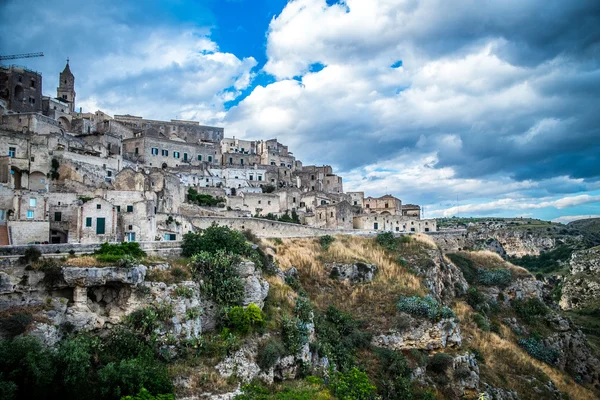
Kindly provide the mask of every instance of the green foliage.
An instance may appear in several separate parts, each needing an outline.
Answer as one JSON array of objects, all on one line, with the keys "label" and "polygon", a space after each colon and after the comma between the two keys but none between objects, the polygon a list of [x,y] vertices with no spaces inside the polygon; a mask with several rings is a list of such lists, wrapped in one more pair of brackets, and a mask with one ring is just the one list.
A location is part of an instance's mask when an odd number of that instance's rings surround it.
[{"label": "green foliage", "polygon": [[175,315],[174,313],[172,304],[168,303],[154,303],[148,307],[134,311],[134,312],[127,316],[126,323],[132,328],[143,334],[148,335],[152,333],[157,329],[162,326],[170,323],[171,318]]},{"label": "green foliage", "polygon": [[23,313],[19,312],[6,317],[0,319],[0,331],[2,331],[10,338],[17,336],[25,332],[27,328],[33,321],[33,317],[28,313]]},{"label": "green foliage", "polygon": [[481,330],[486,332],[490,331],[490,324],[487,318],[479,313],[475,313],[472,317],[474,321]]},{"label": "green foliage", "polygon": [[257,329],[263,328],[265,324],[265,319],[262,310],[255,304],[251,303],[246,308],[239,306],[232,307],[227,311],[225,325],[233,332],[238,334],[245,335]]},{"label": "green foliage", "polygon": [[176,297],[180,297],[187,298],[188,299],[193,297],[194,292],[192,288],[184,286],[179,286],[175,289],[174,293]]},{"label": "green foliage", "polygon": [[541,340],[534,338],[528,338],[526,339],[520,339],[518,343],[528,354],[535,358],[548,364],[552,365],[556,363],[559,357],[559,352],[556,350],[548,347],[543,344]]},{"label": "green foliage", "polygon": [[19,261],[23,264],[25,265],[33,262],[37,262],[40,258],[41,256],[41,252],[38,248],[31,246],[25,250],[23,256],[20,257]]},{"label": "green foliage", "polygon": [[200,317],[202,311],[200,307],[191,307],[186,310],[186,315],[185,313],[186,319],[187,320],[194,320]]},{"label": "green foliage", "polygon": [[243,234],[240,232],[233,230],[226,226],[221,226],[213,225],[200,232],[190,232],[184,235],[182,246],[182,255],[185,257],[191,257],[203,251],[213,254],[219,251],[240,255],[245,255],[249,253],[249,247]]},{"label": "green foliage", "polygon": [[559,270],[564,262],[569,260],[574,250],[573,248],[564,244],[562,244],[549,251],[543,252],[536,256],[527,255],[520,258],[516,257],[509,257],[508,260],[512,263],[523,267],[532,272],[549,273],[555,272]]},{"label": "green foliage", "polygon": [[257,363],[261,369],[265,371],[273,367],[277,362],[280,358],[284,356],[286,352],[285,348],[283,344],[279,339],[275,338],[270,338],[260,349],[258,353]]},{"label": "green foliage", "polygon": [[329,360],[336,365],[339,370],[345,371],[356,365],[356,349],[365,348],[369,346],[371,338],[371,334],[361,330],[362,323],[356,320],[349,314],[343,312],[331,304],[325,313],[316,313],[315,318],[315,332],[317,339],[316,343],[311,344],[312,350],[322,355],[328,356]]},{"label": "green foliage", "polygon": [[239,276],[235,267],[240,261],[239,257],[223,250],[217,250],[214,254],[209,252],[203,251],[195,255],[192,260],[192,273],[197,279],[201,279],[201,288],[206,292],[208,296],[218,304],[224,306],[233,306],[241,304],[244,294],[244,284]]},{"label": "green foliage", "polygon": [[312,318],[313,313],[313,309],[310,301],[307,297],[299,296],[296,300],[294,312],[299,319],[304,322],[310,322]]},{"label": "green foliage", "polygon": [[446,372],[448,368],[452,365],[453,357],[448,354],[444,353],[437,353],[428,359],[428,370],[429,370],[435,373],[441,374]]},{"label": "green foliage", "polygon": [[335,238],[329,235],[324,235],[319,238],[319,242],[323,250],[327,250],[330,246],[335,240]]},{"label": "green foliage", "polygon": [[283,243],[282,239],[280,238],[274,238],[273,240],[276,245],[282,245]]},{"label": "green foliage", "polygon": [[137,395],[133,396],[126,396],[121,398],[121,400],[175,400],[175,398],[173,394],[161,394],[154,396],[148,391],[144,388],[142,388],[138,393]]},{"label": "green foliage", "polygon": [[236,396],[233,400],[326,400],[333,399],[330,393],[324,385],[322,379],[314,377],[309,377],[304,381],[297,380],[293,381],[286,381],[277,385],[267,386],[261,382],[255,381],[242,387],[242,394]]},{"label": "green foliage", "polygon": [[189,203],[196,204],[200,206],[211,206],[213,207],[219,205],[220,203],[224,203],[224,199],[220,197],[214,197],[208,194],[202,194],[198,193],[194,188],[188,188],[187,198]]},{"label": "green foliage", "polygon": [[62,268],[58,261],[54,259],[44,259],[39,268],[44,274],[43,282],[47,285],[51,287],[56,286],[63,278]]},{"label": "green foliage", "polygon": [[447,255],[454,264],[460,269],[464,276],[466,281],[471,285],[476,283],[477,277],[477,269],[474,262],[470,259],[458,253],[451,253]]},{"label": "green foliage", "polygon": [[353,368],[345,373],[337,372],[332,379],[331,387],[334,394],[341,400],[370,400],[375,399],[375,392],[376,388],[369,380],[368,376],[363,372],[356,368]]},{"label": "green foliage", "polygon": [[0,375],[0,400],[12,400],[16,399],[18,388],[17,384],[11,381],[4,380],[2,372]]},{"label": "green foliage", "polygon": [[496,269],[492,270],[479,268],[477,271],[477,283],[487,286],[497,286],[504,287],[509,285],[512,279],[511,272],[507,269]]},{"label": "green foliage", "polygon": [[472,286],[467,290],[466,301],[471,307],[476,310],[481,310],[486,303],[486,298],[476,287]]},{"label": "green foliage", "polygon": [[298,354],[302,348],[308,341],[308,329],[305,323],[297,318],[291,318],[287,316],[283,316],[281,324],[281,336],[287,350],[290,355]]},{"label": "green foliage", "polygon": [[262,188],[263,193],[270,193],[274,192],[276,188],[275,186],[270,184],[265,184],[267,185],[263,185]]},{"label": "green foliage", "polygon": [[[378,234],[375,240],[381,246],[387,249],[387,250],[394,251],[398,246],[398,242],[396,238],[392,232],[384,232]],[[409,235],[407,237],[410,239]]]},{"label": "green foliage", "polygon": [[432,297],[428,295],[425,298],[416,296],[408,297],[403,296],[398,303],[397,306],[400,311],[414,316],[427,318],[431,320],[436,321],[442,318],[450,318],[455,316],[454,312],[449,307],[443,306],[436,300]]},{"label": "green foliage", "polygon": [[109,363],[98,371],[99,391],[100,398],[111,399],[138,393],[142,388],[146,388],[153,393],[168,393],[173,391],[172,383],[168,376],[166,367],[155,359],[147,358],[133,358],[135,359],[124,360]]},{"label": "green foliage", "polygon": [[529,318],[546,315],[548,310],[543,302],[537,298],[530,298],[526,300],[518,299],[512,300],[512,306],[517,315],[523,318]]},{"label": "green foliage", "polygon": [[188,274],[183,268],[176,266],[171,269],[171,275],[177,283],[187,279],[188,278]]},{"label": "green foliage", "polygon": [[374,351],[378,359],[378,371],[370,376],[375,379],[374,383],[376,384],[379,394],[383,400],[397,400],[412,399],[413,395],[411,385],[411,370],[408,366],[406,358],[399,352],[377,347]]},{"label": "green foliage", "polygon": [[138,242],[125,242],[117,244],[111,244],[106,242],[102,244],[100,248],[95,253],[97,260],[103,262],[116,262],[124,266],[132,266],[136,264],[136,261],[145,256],[146,254],[141,248]]}]

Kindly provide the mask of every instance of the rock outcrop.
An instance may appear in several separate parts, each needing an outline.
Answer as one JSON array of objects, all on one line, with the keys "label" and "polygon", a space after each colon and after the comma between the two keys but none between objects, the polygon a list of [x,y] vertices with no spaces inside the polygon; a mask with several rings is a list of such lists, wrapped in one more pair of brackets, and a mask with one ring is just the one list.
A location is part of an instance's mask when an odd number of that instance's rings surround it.
[{"label": "rock outcrop", "polygon": [[559,304],[563,310],[574,310],[590,308],[595,309],[600,309],[600,247],[596,247],[591,249],[579,251],[573,253],[570,261],[570,275],[566,277],[563,285],[561,298]]},{"label": "rock outcrop", "polygon": [[409,327],[400,331],[395,330],[391,330],[387,334],[374,336],[371,343],[375,346],[395,350],[415,349],[432,350],[450,347],[460,347],[462,340],[460,328],[457,322],[452,318],[445,319],[435,322],[425,319],[416,319],[406,314],[401,315],[408,321]]},{"label": "rock outcrop", "polygon": [[325,268],[329,271],[329,276],[334,279],[343,280],[348,280],[353,283],[364,283],[371,282],[378,270],[377,265],[373,264],[367,264],[358,262],[351,264],[343,264],[337,263],[325,264]]}]

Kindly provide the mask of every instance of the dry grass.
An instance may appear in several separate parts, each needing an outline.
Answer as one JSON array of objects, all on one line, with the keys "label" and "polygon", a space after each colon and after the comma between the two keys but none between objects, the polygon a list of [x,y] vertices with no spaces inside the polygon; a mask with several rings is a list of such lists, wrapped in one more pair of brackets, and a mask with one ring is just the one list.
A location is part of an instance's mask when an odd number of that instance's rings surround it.
[{"label": "dry grass", "polygon": [[426,245],[430,248],[433,249],[437,249],[438,247],[434,240],[428,235],[419,233],[418,234],[412,235],[412,238],[419,242],[420,242]]},{"label": "dry grass", "polygon": [[[397,263],[392,256],[370,239],[360,237],[336,236],[336,240],[331,245],[328,250],[323,250],[317,239],[284,239],[282,244],[277,247],[276,258],[284,271],[294,266],[298,269],[303,287],[308,292],[313,303],[319,309],[324,310],[331,304],[369,323],[371,328],[379,330],[388,329],[391,321],[390,316],[396,313],[396,303],[400,295],[423,295],[425,291],[419,279]],[[338,262],[345,263],[360,262],[377,264],[379,271],[372,283],[352,285],[348,283],[330,279],[324,266],[324,262]]]},{"label": "dry grass", "polygon": [[513,276],[520,277],[528,277],[532,276],[530,272],[523,268],[506,261],[499,255],[497,253],[487,250],[480,251],[463,251],[459,253],[469,258],[481,267],[490,269],[505,268],[511,270]]},{"label": "dry grass", "polygon": [[520,377],[525,376],[532,376],[539,380],[542,385],[550,379],[560,391],[568,394],[572,400],[584,400],[597,398],[593,392],[575,383],[567,374],[531,357],[516,344],[514,335],[509,328],[502,326],[502,338],[494,333],[480,331],[471,320],[470,316],[474,313],[471,307],[461,302],[455,306],[455,312],[461,320],[461,329],[464,338],[468,338],[468,345],[478,349],[483,355],[486,362],[480,365],[482,376],[487,383],[499,387],[515,390],[519,393],[520,398],[540,398],[541,394],[534,391],[533,385]]},{"label": "dry grass", "polygon": [[109,263],[98,261],[94,256],[88,255],[86,256],[72,257],[67,259],[64,264],[66,266],[77,267],[104,267],[109,265]]},{"label": "dry grass", "polygon": [[189,386],[180,386],[176,385],[176,393],[178,397],[194,396],[200,393],[207,393],[218,394],[230,392],[236,388],[237,384],[232,380],[222,377],[216,369],[211,365],[202,364],[196,365],[190,365],[182,363],[169,366],[168,372],[170,377],[174,379],[182,377],[189,381]]}]

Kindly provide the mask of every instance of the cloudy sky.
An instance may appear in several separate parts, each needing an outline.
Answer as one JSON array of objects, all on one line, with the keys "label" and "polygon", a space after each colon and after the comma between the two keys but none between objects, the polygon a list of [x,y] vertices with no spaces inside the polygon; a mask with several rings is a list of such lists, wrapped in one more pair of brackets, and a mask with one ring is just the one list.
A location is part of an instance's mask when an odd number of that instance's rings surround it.
[{"label": "cloudy sky", "polygon": [[17,61],[44,74],[44,93],[53,94],[67,56],[76,78],[77,104],[87,111],[100,109],[111,114],[132,114],[154,119],[190,119],[225,127],[226,136],[262,139],[277,137],[306,163],[331,164],[344,178],[344,190],[363,190],[369,195],[395,194],[405,202],[425,205],[425,217],[456,216],[531,216],[564,222],[580,216],[600,215],[600,1],[594,0],[292,0],[156,0],[134,1],[112,0],[1,0],[0,5],[0,55],[43,51],[46,57]]}]

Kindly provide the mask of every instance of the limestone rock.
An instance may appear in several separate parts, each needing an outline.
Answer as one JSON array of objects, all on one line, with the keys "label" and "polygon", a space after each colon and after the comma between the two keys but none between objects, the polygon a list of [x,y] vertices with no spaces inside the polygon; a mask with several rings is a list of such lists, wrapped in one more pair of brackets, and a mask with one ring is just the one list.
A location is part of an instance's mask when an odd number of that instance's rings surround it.
[{"label": "limestone rock", "polygon": [[452,263],[438,250],[429,250],[428,253],[430,257],[431,261],[426,264],[412,266],[416,271],[418,275],[424,277],[424,283],[434,297],[439,301],[446,302],[450,301],[456,297],[465,294],[468,288],[468,285],[460,269]]},{"label": "limestone rock", "polygon": [[364,283],[371,282],[378,270],[377,265],[373,264],[367,264],[359,262],[351,264],[343,264],[337,263],[325,264],[326,269],[329,271],[331,278],[342,280],[348,280],[354,283]]},{"label": "limestone rock", "polygon": [[559,357],[557,363],[558,367],[567,372],[575,378],[587,383],[591,383],[600,379],[600,362],[592,353],[588,345],[585,335],[580,331],[569,331],[567,332],[558,332],[551,335],[543,340],[544,345],[559,352]]},{"label": "limestone rock", "polygon": [[269,284],[263,279],[259,270],[257,270],[255,264],[252,262],[242,262],[237,267],[237,271],[244,284],[244,292],[243,305],[246,306],[253,303],[262,308],[264,305],[264,301],[268,294],[269,288]]},{"label": "limestone rock", "polygon": [[594,248],[576,252],[573,253],[570,262],[570,276],[567,277],[563,285],[561,298],[559,305],[563,310],[580,309],[592,307],[599,307],[597,301],[600,296],[600,246]]},{"label": "limestone rock", "polygon": [[240,349],[233,354],[227,357],[214,368],[224,377],[228,378],[234,375],[244,383],[248,383],[259,375],[261,371],[255,360],[257,355],[257,343],[254,341],[250,341],[242,346]]},{"label": "limestone rock", "polygon": [[[396,331],[391,331],[385,335],[373,336],[372,343],[374,346],[386,348],[391,350],[418,349],[431,350],[449,347],[460,347],[462,340],[460,328],[458,324],[453,318],[449,318],[434,322],[427,320],[419,320],[412,323],[410,327],[400,332]],[[409,318],[414,321],[410,316],[405,316]]]},{"label": "limestone rock", "polygon": [[121,283],[131,285],[136,285],[142,283],[146,277],[147,268],[142,265],[131,268],[119,268],[115,267],[97,268],[79,268],[63,267],[63,274],[65,282],[70,286],[80,286],[84,287],[97,286],[102,286],[108,283]]},{"label": "limestone rock", "polygon": [[16,283],[12,281],[11,277],[7,273],[3,272],[0,271],[0,294],[5,294],[12,293],[15,291],[16,287]]}]

